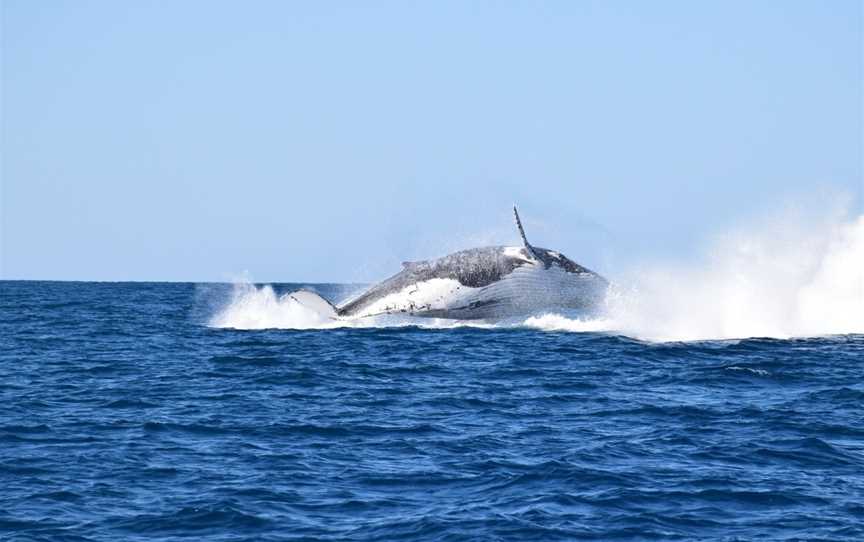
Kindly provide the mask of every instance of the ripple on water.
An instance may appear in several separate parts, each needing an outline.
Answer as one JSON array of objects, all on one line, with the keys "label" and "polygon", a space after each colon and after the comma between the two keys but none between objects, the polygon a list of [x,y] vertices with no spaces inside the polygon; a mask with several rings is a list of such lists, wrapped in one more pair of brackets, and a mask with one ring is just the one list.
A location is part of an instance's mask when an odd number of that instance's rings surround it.
[{"label": "ripple on water", "polygon": [[28,283],[1,286],[32,313],[21,313],[0,296],[0,419],[0,540],[121,540],[644,540],[864,540],[864,434],[861,377],[864,336],[788,340],[764,339],[655,344],[604,333],[547,332],[526,328],[416,328],[242,331],[210,328],[198,313],[195,285],[77,285]]}]

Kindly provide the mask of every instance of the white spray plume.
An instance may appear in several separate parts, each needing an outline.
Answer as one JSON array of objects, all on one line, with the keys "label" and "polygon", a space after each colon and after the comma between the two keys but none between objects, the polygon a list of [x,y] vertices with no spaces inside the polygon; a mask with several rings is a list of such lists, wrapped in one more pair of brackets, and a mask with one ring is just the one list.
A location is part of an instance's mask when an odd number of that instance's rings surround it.
[{"label": "white spray plume", "polygon": [[295,302],[286,295],[278,296],[271,285],[259,287],[245,280],[234,282],[231,299],[210,321],[211,327],[243,329],[268,329],[272,328],[301,329],[336,327],[337,323]]},{"label": "white spray plume", "polygon": [[622,333],[650,340],[689,340],[770,337],[783,338],[864,332],[864,217],[807,219],[799,212],[788,211],[756,226],[728,234],[719,239],[703,259],[691,264],[645,266],[613,288],[607,301],[609,315]]}]

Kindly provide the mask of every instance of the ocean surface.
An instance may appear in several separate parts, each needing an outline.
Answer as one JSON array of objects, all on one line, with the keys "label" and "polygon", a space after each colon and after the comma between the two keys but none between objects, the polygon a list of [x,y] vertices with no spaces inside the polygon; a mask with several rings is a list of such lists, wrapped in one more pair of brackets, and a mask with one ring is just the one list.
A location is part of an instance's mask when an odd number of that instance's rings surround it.
[{"label": "ocean surface", "polygon": [[[281,296],[298,285],[246,286],[245,294],[229,284],[0,282],[0,539],[18,541],[210,540],[214,541],[373,540],[864,540],[864,335],[846,334],[807,338],[756,338],[678,342],[629,337],[603,326],[551,314],[505,325],[463,326],[437,322],[404,321],[337,328],[297,329],[267,322],[291,320]],[[345,296],[350,286],[317,285],[326,296]]]}]

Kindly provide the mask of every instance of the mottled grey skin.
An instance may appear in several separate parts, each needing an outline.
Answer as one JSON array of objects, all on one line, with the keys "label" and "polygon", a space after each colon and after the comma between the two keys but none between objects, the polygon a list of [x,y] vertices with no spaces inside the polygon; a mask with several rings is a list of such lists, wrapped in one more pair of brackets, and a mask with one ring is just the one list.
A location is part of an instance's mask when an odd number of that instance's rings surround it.
[{"label": "mottled grey skin", "polygon": [[[435,260],[416,262],[406,262],[402,271],[372,287],[361,295],[336,309],[339,316],[348,317],[359,314],[379,300],[412,285],[435,278],[455,280],[464,287],[481,289],[507,279],[517,269],[524,266],[533,266],[539,261],[546,270],[556,266],[579,283],[579,295],[566,298],[553,296],[550,303],[548,288],[544,291],[546,303],[559,307],[585,308],[597,302],[608,284],[602,277],[554,251],[531,246],[527,244],[515,256],[512,246],[507,254],[504,246],[476,248],[460,251]],[[507,316],[535,308],[536,304],[509,302],[505,304],[499,299],[491,297],[487,299],[479,298],[468,305],[441,310],[430,310],[424,307],[413,307],[409,310],[404,311],[416,316],[467,319]]]}]

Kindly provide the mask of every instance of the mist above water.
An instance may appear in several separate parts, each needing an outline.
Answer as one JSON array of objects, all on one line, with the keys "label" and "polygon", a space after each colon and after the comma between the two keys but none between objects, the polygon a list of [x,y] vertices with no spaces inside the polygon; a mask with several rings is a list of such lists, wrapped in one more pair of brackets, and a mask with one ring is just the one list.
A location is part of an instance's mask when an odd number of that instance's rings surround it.
[{"label": "mist above water", "polygon": [[612,289],[607,299],[607,312],[617,330],[625,334],[651,340],[687,340],[768,337],[782,338],[854,333],[864,333],[864,216],[837,214],[815,218],[791,210],[724,234],[708,244],[703,256],[691,262],[653,263],[630,270]]}]

